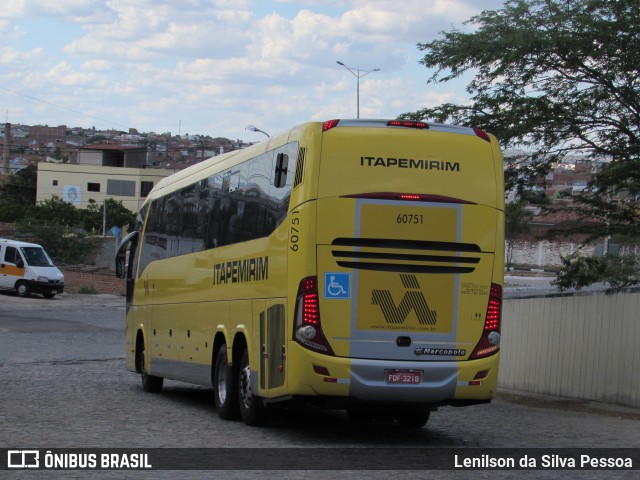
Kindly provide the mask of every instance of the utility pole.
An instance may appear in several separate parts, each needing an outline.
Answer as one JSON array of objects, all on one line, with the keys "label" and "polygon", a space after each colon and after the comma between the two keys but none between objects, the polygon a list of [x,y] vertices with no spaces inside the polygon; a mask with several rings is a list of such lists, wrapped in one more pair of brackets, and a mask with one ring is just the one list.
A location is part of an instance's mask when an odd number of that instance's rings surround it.
[{"label": "utility pole", "polygon": [[11,174],[10,167],[10,152],[11,130],[11,126],[8,120],[5,124],[4,139],[3,153],[2,172],[3,174],[7,175]]}]

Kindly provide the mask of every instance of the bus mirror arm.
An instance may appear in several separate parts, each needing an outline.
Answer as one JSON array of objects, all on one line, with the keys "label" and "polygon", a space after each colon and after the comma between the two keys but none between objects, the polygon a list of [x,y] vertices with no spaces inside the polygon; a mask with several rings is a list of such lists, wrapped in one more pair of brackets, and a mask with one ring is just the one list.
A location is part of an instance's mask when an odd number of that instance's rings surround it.
[{"label": "bus mirror arm", "polygon": [[133,231],[124,238],[120,243],[117,250],[115,261],[116,277],[123,279],[126,277],[127,268],[127,256],[128,250],[133,243],[137,239],[139,232],[137,231]]},{"label": "bus mirror arm", "polygon": [[116,270],[116,277],[121,279],[125,278],[126,266],[126,250],[119,250],[116,256],[115,268]]}]

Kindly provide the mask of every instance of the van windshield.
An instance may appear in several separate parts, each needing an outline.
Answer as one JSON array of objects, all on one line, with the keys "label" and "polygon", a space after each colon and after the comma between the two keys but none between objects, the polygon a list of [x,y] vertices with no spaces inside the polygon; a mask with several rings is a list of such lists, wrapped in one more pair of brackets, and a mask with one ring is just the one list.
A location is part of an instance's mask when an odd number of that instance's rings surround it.
[{"label": "van windshield", "polygon": [[38,266],[49,267],[54,266],[42,248],[36,247],[22,247],[21,249],[22,253],[25,258],[28,265],[33,266]]}]

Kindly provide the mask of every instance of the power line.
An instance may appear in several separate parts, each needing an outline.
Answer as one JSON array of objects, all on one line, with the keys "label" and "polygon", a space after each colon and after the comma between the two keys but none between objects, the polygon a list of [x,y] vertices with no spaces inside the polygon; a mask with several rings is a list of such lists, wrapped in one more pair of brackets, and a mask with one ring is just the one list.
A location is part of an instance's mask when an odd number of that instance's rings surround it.
[{"label": "power line", "polygon": [[95,116],[89,115],[85,113],[52,103],[24,93],[13,90],[0,86],[0,89],[12,94],[24,97],[36,102],[48,105],[52,107],[60,110],[74,113],[92,119],[97,120],[128,129],[130,127],[125,125]]}]

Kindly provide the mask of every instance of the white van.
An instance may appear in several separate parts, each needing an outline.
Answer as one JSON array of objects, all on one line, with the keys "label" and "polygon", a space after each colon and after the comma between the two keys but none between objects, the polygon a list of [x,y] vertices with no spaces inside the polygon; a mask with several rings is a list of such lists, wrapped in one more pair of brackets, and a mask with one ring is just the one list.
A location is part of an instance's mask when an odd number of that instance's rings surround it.
[{"label": "white van", "polygon": [[64,292],[64,275],[53,263],[44,249],[37,244],[5,239],[0,239],[0,289],[15,290],[20,297],[27,297],[32,293],[39,293],[48,298],[52,298],[57,294]]}]

